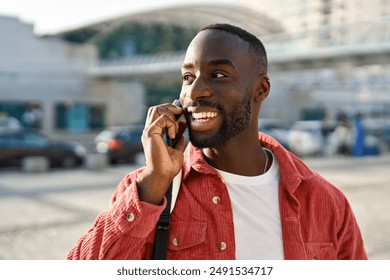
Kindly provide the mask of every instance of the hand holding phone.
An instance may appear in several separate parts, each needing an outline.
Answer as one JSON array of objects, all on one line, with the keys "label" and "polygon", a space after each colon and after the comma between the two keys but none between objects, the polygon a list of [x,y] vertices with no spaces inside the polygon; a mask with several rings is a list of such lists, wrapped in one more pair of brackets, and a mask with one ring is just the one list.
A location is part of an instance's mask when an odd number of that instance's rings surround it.
[{"label": "hand holding phone", "polygon": [[[176,103],[170,104],[164,104],[157,106],[151,107],[145,123],[145,127],[142,138],[142,142],[144,149],[146,162],[144,170],[140,173],[137,179],[137,189],[140,200],[157,205],[160,205],[173,179],[181,170],[183,162],[183,152],[185,147],[182,135],[186,127],[185,117],[186,113],[182,114],[182,110],[178,108],[181,104]],[[177,122],[177,129],[173,130],[173,121]],[[176,136],[171,139],[168,136],[168,128],[171,136]],[[168,145],[176,148],[167,148]],[[172,134],[176,131],[176,135]]]}]

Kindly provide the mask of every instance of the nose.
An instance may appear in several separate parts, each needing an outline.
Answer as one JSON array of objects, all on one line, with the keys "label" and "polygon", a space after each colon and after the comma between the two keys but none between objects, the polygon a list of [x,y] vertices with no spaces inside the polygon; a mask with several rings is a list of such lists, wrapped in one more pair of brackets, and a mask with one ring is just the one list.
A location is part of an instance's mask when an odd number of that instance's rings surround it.
[{"label": "nose", "polygon": [[207,82],[202,77],[198,77],[187,87],[186,92],[186,97],[191,99],[193,101],[197,101],[203,99],[208,98],[212,96],[212,92]]}]

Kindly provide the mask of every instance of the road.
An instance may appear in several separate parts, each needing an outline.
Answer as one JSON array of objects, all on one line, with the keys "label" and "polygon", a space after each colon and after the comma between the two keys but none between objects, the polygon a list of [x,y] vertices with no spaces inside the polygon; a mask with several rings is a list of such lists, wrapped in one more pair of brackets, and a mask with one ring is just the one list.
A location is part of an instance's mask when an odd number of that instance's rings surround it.
[{"label": "road", "polygon": [[[25,173],[20,171],[7,169],[0,169],[0,210],[2,218],[0,220],[0,259],[17,260],[47,260],[64,259],[69,250],[80,236],[89,229],[98,213],[107,207],[112,193],[117,184],[126,173],[137,167],[129,165],[121,165],[98,171],[94,171],[83,168],[71,170],[54,170],[44,173]],[[345,193],[353,209],[361,229],[367,252],[370,259],[390,259],[390,155],[380,157],[352,158],[311,158],[305,159],[306,163],[323,176],[336,185]]]}]

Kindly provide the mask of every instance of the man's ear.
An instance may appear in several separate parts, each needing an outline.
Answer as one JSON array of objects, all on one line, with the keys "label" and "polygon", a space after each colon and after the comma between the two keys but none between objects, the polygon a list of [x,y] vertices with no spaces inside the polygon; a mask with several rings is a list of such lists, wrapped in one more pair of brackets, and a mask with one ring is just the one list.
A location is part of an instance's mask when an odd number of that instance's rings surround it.
[{"label": "man's ear", "polygon": [[260,77],[259,75],[257,86],[257,93],[255,99],[260,102],[264,101],[267,96],[268,96],[270,89],[271,86],[270,81],[267,75],[261,75]]}]

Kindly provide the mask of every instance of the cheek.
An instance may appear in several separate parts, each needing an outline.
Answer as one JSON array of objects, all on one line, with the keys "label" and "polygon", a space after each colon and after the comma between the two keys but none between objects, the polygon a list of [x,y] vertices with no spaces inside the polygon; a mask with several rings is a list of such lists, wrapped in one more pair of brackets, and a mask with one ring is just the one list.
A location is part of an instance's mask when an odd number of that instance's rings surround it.
[{"label": "cheek", "polygon": [[237,89],[231,90],[233,89],[228,87],[219,91],[220,95],[219,102],[229,107],[234,107],[238,104],[242,103],[242,100],[245,96],[245,89]]}]

